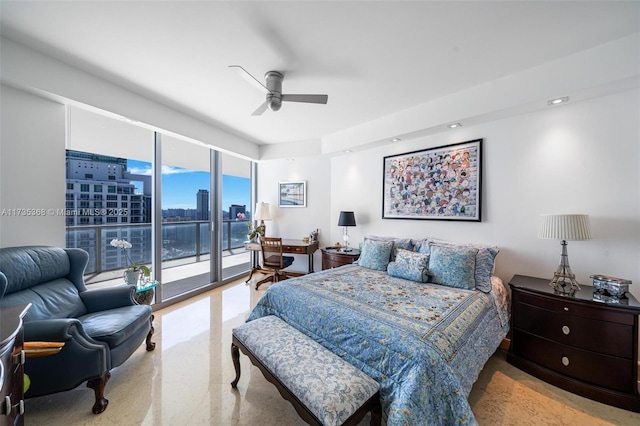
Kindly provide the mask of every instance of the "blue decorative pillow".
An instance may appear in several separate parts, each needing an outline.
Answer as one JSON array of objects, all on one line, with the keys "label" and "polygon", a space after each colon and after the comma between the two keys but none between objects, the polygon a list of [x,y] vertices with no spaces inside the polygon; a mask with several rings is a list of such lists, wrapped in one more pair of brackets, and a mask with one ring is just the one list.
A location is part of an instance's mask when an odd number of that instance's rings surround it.
[{"label": "blue decorative pillow", "polygon": [[429,241],[428,239],[425,239],[421,240],[413,240],[414,249],[415,251],[420,253],[429,254],[429,247],[428,245]]},{"label": "blue decorative pillow", "polygon": [[368,239],[379,241],[385,241],[393,243],[393,247],[390,256],[390,261],[395,261],[397,251],[400,249],[404,249],[406,250],[413,251],[414,248],[412,240],[407,238],[386,237],[371,235],[367,235],[363,238],[365,242]]},{"label": "blue decorative pillow", "polygon": [[495,259],[500,250],[497,247],[471,243],[458,243],[440,240],[427,239],[414,242],[417,252],[426,254],[430,254],[430,244],[436,244],[442,246],[446,246],[458,248],[472,248],[477,249],[477,253],[475,263],[475,288],[486,293],[490,292],[492,287],[491,282],[491,278],[494,268]]},{"label": "blue decorative pillow", "polygon": [[398,249],[395,261],[388,264],[387,271],[390,276],[396,277],[418,282],[428,282],[429,277],[428,272],[429,255],[422,254],[402,249]]},{"label": "blue decorative pillow", "polygon": [[381,241],[369,239],[365,239],[363,245],[362,251],[358,261],[358,264],[363,267],[376,270],[385,271],[389,262],[393,244],[391,241]]},{"label": "blue decorative pillow", "polygon": [[401,250],[412,252],[414,248],[413,243],[411,239],[402,239],[398,238],[392,240],[394,244],[393,249],[391,255],[391,259],[392,261],[396,260],[398,252]]},{"label": "blue decorative pillow", "polygon": [[482,248],[478,248],[478,253],[476,256],[476,271],[475,273],[476,289],[480,290],[486,293],[490,292],[492,287],[491,282],[491,278],[494,268],[495,258],[499,251],[497,247],[484,247]]},{"label": "blue decorative pillow", "polygon": [[476,256],[478,252],[478,248],[444,245],[439,245],[431,243],[429,245],[430,252],[429,271],[433,283],[457,288],[472,289],[476,289],[475,276]]}]

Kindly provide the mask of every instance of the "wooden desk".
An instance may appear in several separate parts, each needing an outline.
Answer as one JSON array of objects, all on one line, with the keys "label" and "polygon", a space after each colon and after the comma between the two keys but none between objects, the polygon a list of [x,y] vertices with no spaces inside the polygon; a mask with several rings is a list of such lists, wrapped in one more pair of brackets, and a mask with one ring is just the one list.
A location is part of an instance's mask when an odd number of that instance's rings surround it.
[{"label": "wooden desk", "polygon": [[[308,242],[306,243],[301,240],[289,239],[282,239],[283,250],[283,254],[306,254],[308,257],[308,273],[314,273],[314,264],[313,255],[319,246],[318,241]],[[264,270],[259,266],[258,254],[261,250],[260,242],[251,242],[247,241],[245,244],[245,249],[252,251],[252,270],[249,279],[250,279],[254,272],[268,273],[273,272],[270,270]],[[289,275],[302,275],[304,274],[294,273],[288,272]]]}]

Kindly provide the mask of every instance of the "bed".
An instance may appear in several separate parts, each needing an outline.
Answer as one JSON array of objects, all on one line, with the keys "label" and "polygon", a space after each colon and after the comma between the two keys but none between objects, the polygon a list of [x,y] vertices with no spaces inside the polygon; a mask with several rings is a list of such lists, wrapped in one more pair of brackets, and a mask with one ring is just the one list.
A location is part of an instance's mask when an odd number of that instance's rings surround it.
[{"label": "bed", "polygon": [[467,399],[472,386],[486,362],[506,335],[509,326],[507,293],[501,280],[490,275],[497,249],[491,249],[488,256],[485,248],[411,241],[402,245],[398,239],[378,240],[366,238],[359,263],[291,279],[272,285],[259,300],[247,321],[274,314],[317,341],[379,382],[382,406],[389,425],[477,424]]}]

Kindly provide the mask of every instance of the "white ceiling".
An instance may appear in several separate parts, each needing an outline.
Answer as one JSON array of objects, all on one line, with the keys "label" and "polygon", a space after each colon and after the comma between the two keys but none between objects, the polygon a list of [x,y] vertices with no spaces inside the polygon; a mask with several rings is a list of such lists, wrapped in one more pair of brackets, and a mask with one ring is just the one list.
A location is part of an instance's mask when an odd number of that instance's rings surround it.
[{"label": "white ceiling", "polygon": [[[613,2],[555,1],[350,1],[232,1],[139,1],[55,1],[35,2],[2,0],[0,21],[2,35],[86,71],[259,144],[322,140],[326,137],[389,115],[633,34],[640,32],[640,1]],[[250,114],[265,100],[263,95],[227,67],[233,64],[241,65],[260,80],[269,69],[284,72],[283,93],[328,93],[328,105],[284,103],[279,113],[268,111],[258,118]]]}]

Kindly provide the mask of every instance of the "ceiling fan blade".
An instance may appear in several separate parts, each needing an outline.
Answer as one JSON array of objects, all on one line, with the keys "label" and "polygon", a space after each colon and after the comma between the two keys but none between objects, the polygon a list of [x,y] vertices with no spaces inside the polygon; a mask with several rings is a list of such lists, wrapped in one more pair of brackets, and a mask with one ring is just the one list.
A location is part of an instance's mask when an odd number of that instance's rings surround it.
[{"label": "ceiling fan blade", "polygon": [[266,101],[258,107],[252,114],[252,116],[259,116],[263,114],[268,108],[267,102]]},{"label": "ceiling fan blade", "polygon": [[231,65],[228,67],[235,70],[240,76],[246,80],[263,93],[268,94],[270,93],[269,89],[247,71],[241,66],[237,65]]},{"label": "ceiling fan blade", "polygon": [[283,94],[282,97],[282,101],[299,102],[309,103],[326,104],[328,100],[328,95],[310,94]]}]

